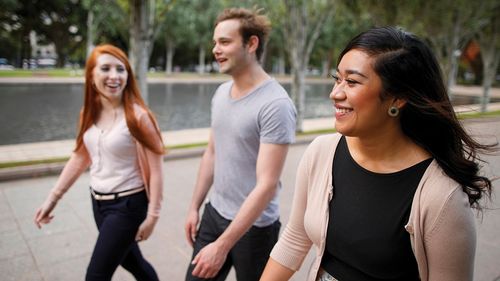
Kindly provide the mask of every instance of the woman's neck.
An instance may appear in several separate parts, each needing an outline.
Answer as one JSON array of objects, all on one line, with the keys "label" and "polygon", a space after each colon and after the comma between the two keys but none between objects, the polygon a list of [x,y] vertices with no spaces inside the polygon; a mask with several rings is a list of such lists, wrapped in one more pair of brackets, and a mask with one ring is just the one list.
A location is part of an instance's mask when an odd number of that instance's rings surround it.
[{"label": "woman's neck", "polygon": [[401,131],[389,133],[381,133],[370,138],[350,137],[346,137],[347,142],[350,153],[357,163],[366,169],[374,172],[385,173],[395,172],[412,166],[432,156],[424,149],[418,145]]},{"label": "woman's neck", "polygon": [[122,108],[122,102],[120,99],[114,100],[109,100],[111,99],[101,97],[101,103],[103,111],[113,111]]}]

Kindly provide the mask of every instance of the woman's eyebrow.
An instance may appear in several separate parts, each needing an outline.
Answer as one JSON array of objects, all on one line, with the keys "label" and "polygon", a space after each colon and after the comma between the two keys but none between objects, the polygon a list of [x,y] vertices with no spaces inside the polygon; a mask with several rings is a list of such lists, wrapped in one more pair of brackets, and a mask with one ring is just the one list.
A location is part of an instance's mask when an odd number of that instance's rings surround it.
[{"label": "woman's eyebrow", "polygon": [[[350,74],[356,74],[361,76],[365,78],[367,78],[369,77],[359,71],[350,69],[347,69],[345,72],[345,73]],[[338,68],[336,69],[335,69],[337,73],[341,73],[341,72]]]}]

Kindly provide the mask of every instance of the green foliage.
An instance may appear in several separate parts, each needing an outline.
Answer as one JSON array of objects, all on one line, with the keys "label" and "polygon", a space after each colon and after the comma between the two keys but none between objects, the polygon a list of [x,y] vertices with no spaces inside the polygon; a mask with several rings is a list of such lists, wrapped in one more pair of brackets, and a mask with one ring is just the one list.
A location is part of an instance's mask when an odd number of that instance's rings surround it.
[{"label": "green foliage", "polygon": [[95,34],[93,43],[96,45],[104,43],[111,43],[118,46],[123,49],[127,50],[129,34],[128,33],[128,1],[102,0],[83,0],[84,11],[87,15],[91,11],[94,15],[94,19],[91,26],[85,28],[92,28]]},{"label": "green foliage", "polygon": [[335,7],[335,15],[328,21],[327,21],[323,29],[323,34],[319,37],[312,54],[310,65],[320,67],[323,61],[327,60],[329,72],[337,63],[337,56],[351,38],[373,25],[373,22],[368,12],[361,9],[357,6],[356,1],[347,3],[349,2],[340,2]]},{"label": "green foliage", "polygon": [[[352,36],[371,26],[392,25],[400,26],[426,39],[433,48],[446,73],[452,49],[451,45],[454,24],[459,26],[460,30],[457,46],[461,49],[474,36],[488,31],[484,26],[490,15],[499,9],[487,8],[493,5],[498,6],[499,0],[487,0],[476,2],[464,0],[445,0],[439,1],[417,0],[310,0],[305,2],[309,11],[307,20],[310,27],[324,9],[333,9],[336,14],[321,27],[321,33],[311,55],[310,66],[319,68],[326,60],[330,66],[335,65],[338,52]],[[129,45],[129,0],[36,0],[28,1],[0,0],[0,57],[8,59],[19,68],[23,59],[28,59],[32,56],[29,41],[29,31],[36,31],[39,36],[39,43],[54,43],[60,58],[59,65],[67,61],[79,61],[81,66],[84,62],[88,27],[94,31],[94,44],[110,42],[128,51]],[[204,47],[207,54],[211,54],[213,23],[217,15],[223,8],[232,7],[262,8],[271,20],[273,30],[270,35],[265,57],[270,66],[288,52],[290,46],[285,43],[285,20],[290,19],[283,1],[267,0],[250,0],[246,1],[228,0],[156,0],[155,30],[153,54],[151,64],[164,60],[167,43],[175,46],[174,64],[186,66],[197,63],[199,47]],[[88,13],[93,13],[94,19],[91,25],[87,26]],[[303,0],[294,0],[289,3],[302,3]]]}]

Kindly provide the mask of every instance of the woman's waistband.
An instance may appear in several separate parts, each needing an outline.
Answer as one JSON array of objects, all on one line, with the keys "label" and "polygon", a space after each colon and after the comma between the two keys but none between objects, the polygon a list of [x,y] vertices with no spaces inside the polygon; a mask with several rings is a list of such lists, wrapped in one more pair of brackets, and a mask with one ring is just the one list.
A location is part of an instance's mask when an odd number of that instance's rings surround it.
[{"label": "woman's waistband", "polygon": [[135,194],[145,190],[145,189],[144,185],[140,187],[131,189],[119,192],[113,193],[107,193],[105,194],[94,191],[92,187],[90,187],[90,192],[92,196],[94,199],[99,201],[106,200],[115,200],[119,198]]}]

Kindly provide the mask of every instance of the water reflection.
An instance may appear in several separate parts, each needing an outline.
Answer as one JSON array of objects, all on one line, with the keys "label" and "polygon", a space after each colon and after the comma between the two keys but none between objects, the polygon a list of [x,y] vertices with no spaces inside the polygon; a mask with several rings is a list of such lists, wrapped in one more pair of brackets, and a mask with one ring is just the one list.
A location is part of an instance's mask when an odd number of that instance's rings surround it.
[{"label": "water reflection", "polygon": [[[83,102],[83,84],[0,84],[0,111],[2,124],[0,128],[0,145],[46,141],[75,138],[78,114]],[[149,93],[148,102],[152,110],[156,114],[162,131],[206,127],[210,126],[210,103],[214,92],[219,84],[214,83],[188,84],[159,84],[149,84]],[[306,118],[328,117],[332,115],[332,107],[328,97],[331,89],[331,83],[320,84],[316,83],[306,85]],[[463,104],[478,103],[480,98],[468,97],[455,97],[453,101],[456,104]],[[290,84],[284,84],[285,89],[290,93]]]}]

